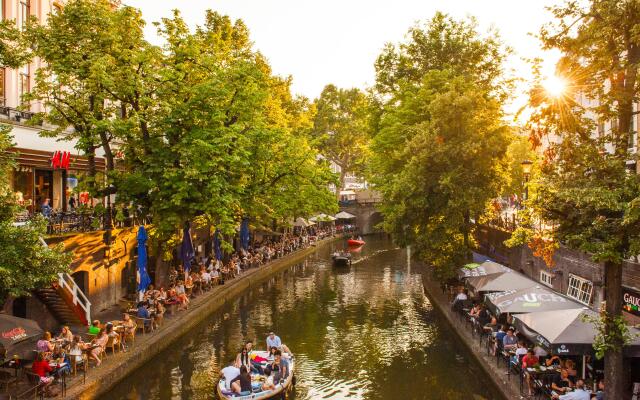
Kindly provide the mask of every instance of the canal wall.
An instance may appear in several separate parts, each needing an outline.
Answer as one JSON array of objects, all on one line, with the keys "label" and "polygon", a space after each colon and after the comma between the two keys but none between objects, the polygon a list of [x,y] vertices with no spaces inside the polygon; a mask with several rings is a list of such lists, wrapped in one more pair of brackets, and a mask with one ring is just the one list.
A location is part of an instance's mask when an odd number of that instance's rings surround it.
[{"label": "canal wall", "polygon": [[455,333],[462,344],[467,348],[468,352],[472,355],[491,381],[490,383],[494,385],[498,392],[502,394],[503,399],[518,399],[522,398],[519,391],[519,376],[514,374],[510,375],[506,375],[506,369],[500,368],[496,365],[496,358],[487,354],[486,347],[480,346],[478,337],[473,337],[469,327],[466,322],[462,320],[451,310],[450,301],[446,293],[443,293],[439,282],[432,276],[430,267],[422,266],[422,277],[425,294],[429,299],[434,308],[442,315],[448,324],[451,331]]},{"label": "canal wall", "polygon": [[109,390],[120,381],[160,353],[171,346],[175,341],[195,328],[213,313],[222,307],[226,302],[235,298],[246,290],[263,282],[300,261],[320,248],[340,239],[336,237],[322,240],[312,247],[298,251],[261,267],[247,271],[240,277],[229,281],[195,298],[191,302],[188,310],[179,312],[175,318],[166,318],[164,324],[156,331],[149,333],[136,335],[135,343],[126,353],[120,352],[106,357],[100,367],[90,369],[87,375],[86,382],[82,384],[82,378],[78,377],[69,380],[67,394],[64,398],[87,400],[107,395]]}]

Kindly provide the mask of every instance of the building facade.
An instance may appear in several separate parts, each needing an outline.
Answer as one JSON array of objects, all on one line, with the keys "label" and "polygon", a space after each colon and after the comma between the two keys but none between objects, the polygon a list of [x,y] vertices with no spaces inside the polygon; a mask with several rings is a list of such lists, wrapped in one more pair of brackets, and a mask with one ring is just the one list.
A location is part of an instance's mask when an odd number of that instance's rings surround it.
[{"label": "building facade", "polygon": [[[86,195],[82,196],[74,190],[81,175],[88,171],[88,160],[77,150],[75,141],[58,141],[54,138],[42,136],[40,132],[53,128],[45,125],[34,125],[30,123],[34,113],[43,111],[42,103],[25,103],[22,96],[30,91],[34,84],[35,73],[42,65],[42,61],[36,58],[30,63],[16,69],[0,66],[0,122],[12,127],[11,133],[16,147],[11,150],[16,156],[17,166],[13,172],[10,184],[18,202],[30,213],[38,212],[46,198],[54,210],[67,211],[70,197],[75,197],[76,204],[87,203],[91,201]],[[0,0],[0,16],[4,19],[14,20],[17,26],[21,27],[28,23],[29,17],[36,17],[40,22],[44,22],[50,13],[54,13],[63,6],[63,2],[50,0]],[[105,164],[104,159],[100,157],[96,161],[97,170],[104,170]]]}]

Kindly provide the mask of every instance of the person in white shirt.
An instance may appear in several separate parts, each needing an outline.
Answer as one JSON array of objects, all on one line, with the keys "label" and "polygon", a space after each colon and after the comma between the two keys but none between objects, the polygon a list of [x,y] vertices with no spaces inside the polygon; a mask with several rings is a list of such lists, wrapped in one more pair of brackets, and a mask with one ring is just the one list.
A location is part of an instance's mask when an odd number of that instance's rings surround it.
[{"label": "person in white shirt", "polygon": [[459,292],[454,299],[452,303],[452,304],[458,301],[463,301],[468,299],[468,297],[465,292],[464,288],[460,288],[459,291]]},{"label": "person in white shirt", "polygon": [[554,399],[565,400],[590,400],[591,396],[590,392],[586,391],[584,387],[584,380],[580,379],[576,381],[575,390],[569,393],[562,395],[555,394],[551,397]]},{"label": "person in white shirt", "polygon": [[238,360],[234,360],[230,365],[226,367],[221,370],[221,377],[224,378],[226,390],[231,390],[231,381],[240,375],[240,370],[238,366]]}]

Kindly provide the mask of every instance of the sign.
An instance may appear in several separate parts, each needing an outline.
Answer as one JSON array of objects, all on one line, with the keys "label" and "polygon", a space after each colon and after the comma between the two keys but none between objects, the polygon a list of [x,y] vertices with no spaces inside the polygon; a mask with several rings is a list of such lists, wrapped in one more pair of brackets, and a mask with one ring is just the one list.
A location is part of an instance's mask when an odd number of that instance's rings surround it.
[{"label": "sign", "polygon": [[8,339],[12,341],[17,341],[27,337],[25,329],[21,328],[22,327],[18,327],[8,331],[2,332],[2,336],[4,339]]},{"label": "sign", "polygon": [[67,151],[55,151],[51,158],[51,164],[54,169],[63,169],[68,170],[70,162],[71,153]]},{"label": "sign", "polygon": [[623,287],[623,310],[627,312],[636,316],[640,316],[640,293],[636,292],[636,291],[629,288]]}]

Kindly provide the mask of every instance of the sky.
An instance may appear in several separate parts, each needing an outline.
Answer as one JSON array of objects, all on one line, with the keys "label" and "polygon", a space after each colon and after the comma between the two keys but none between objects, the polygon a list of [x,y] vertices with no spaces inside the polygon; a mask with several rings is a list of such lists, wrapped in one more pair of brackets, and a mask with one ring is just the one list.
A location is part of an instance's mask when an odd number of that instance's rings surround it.
[{"label": "sky", "polygon": [[[543,52],[537,39],[530,34],[538,32],[541,26],[552,18],[544,6],[557,3],[561,0],[316,0],[126,0],[125,4],[139,8],[147,22],[146,34],[151,43],[160,44],[151,22],[170,16],[173,9],[179,9],[191,27],[203,23],[205,9],[211,9],[244,21],[250,30],[256,48],[268,58],[274,72],[279,75],[293,77],[292,92],[312,98],[317,97],[326,84],[331,83],[344,88],[358,87],[365,88],[374,82],[374,62],[386,42],[398,43],[403,40],[409,28],[418,22],[430,19],[438,10],[459,18],[476,16],[481,32],[485,32],[491,27],[497,28],[504,42],[515,51],[507,66],[514,69],[517,77],[530,78],[530,68],[521,58],[541,57],[544,61],[543,74],[552,75],[558,56],[555,52]],[[521,85],[507,111],[514,113],[526,100],[524,93],[525,87]]]}]

